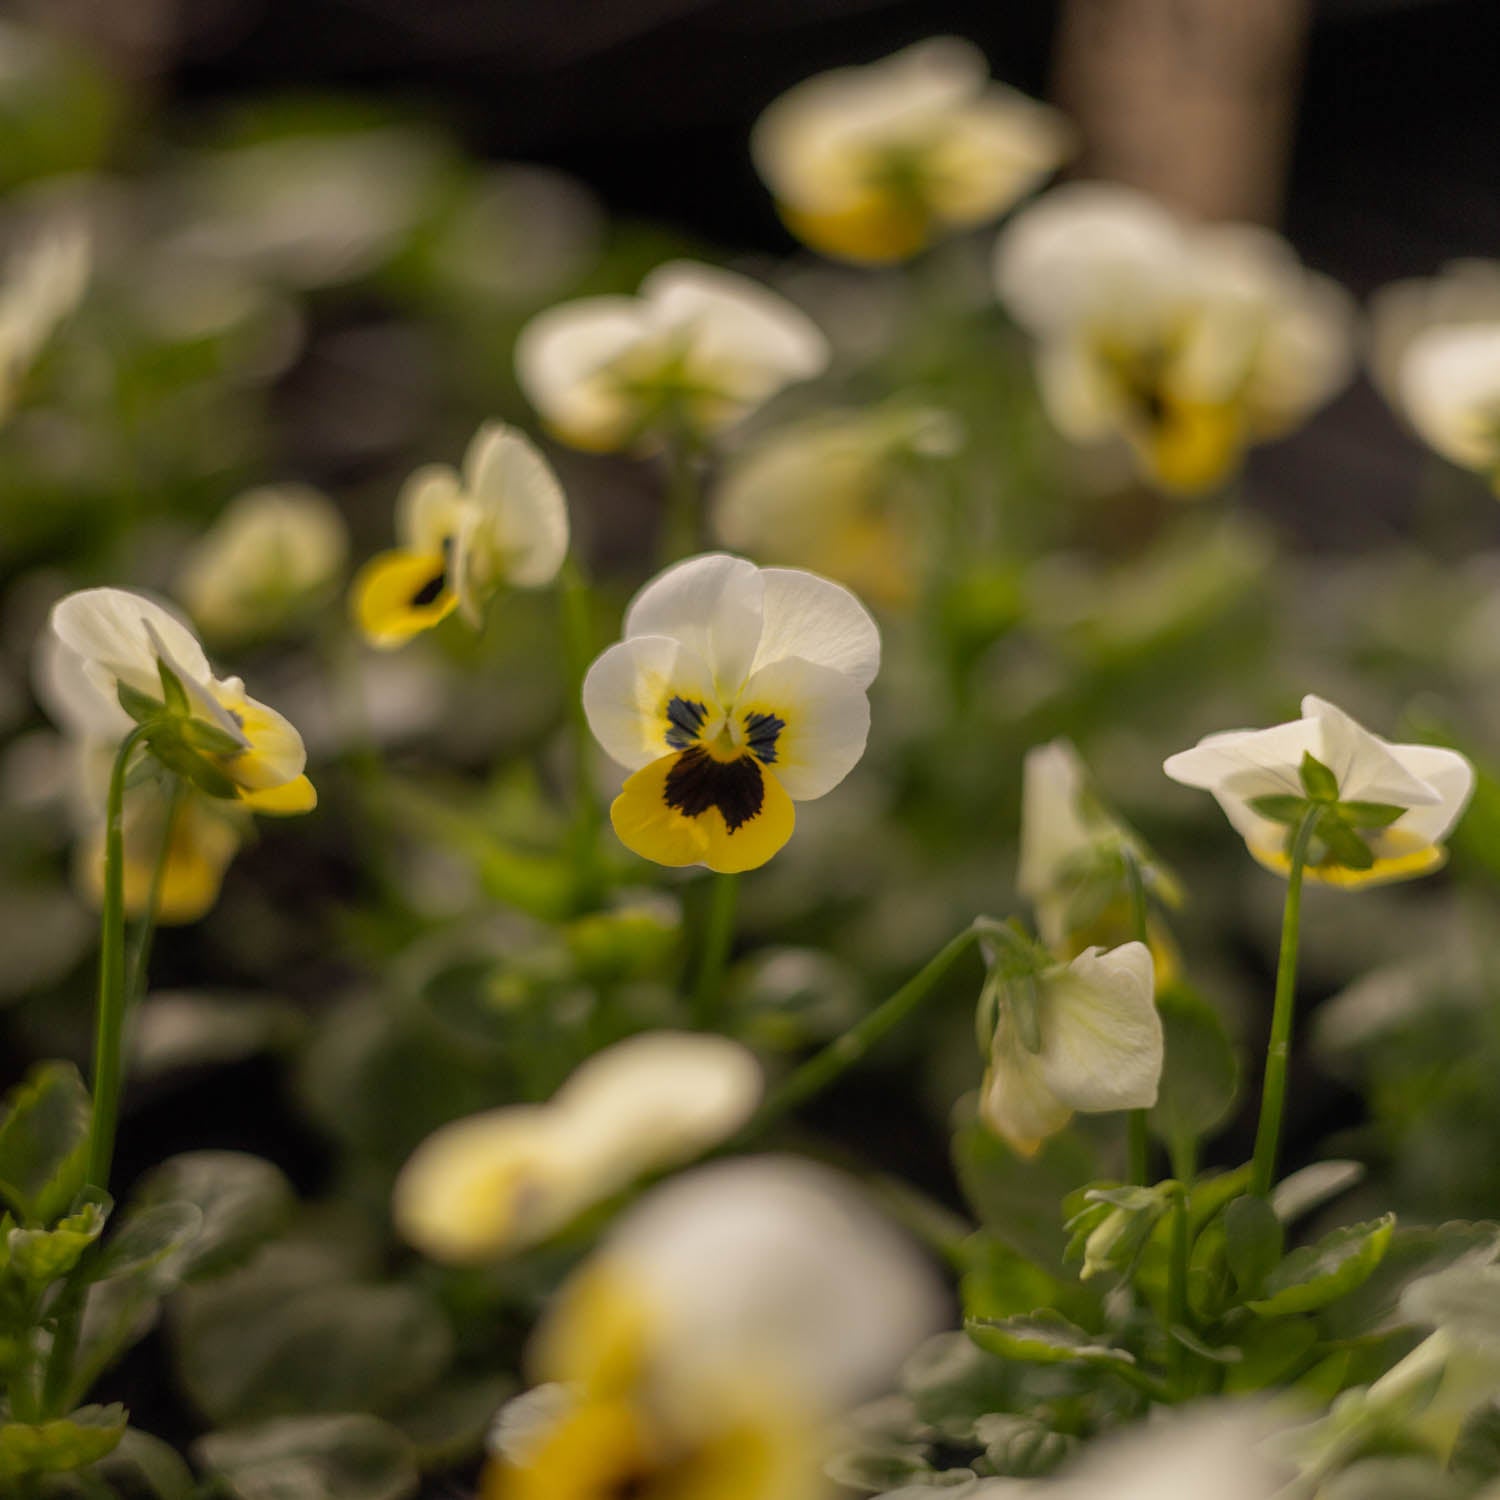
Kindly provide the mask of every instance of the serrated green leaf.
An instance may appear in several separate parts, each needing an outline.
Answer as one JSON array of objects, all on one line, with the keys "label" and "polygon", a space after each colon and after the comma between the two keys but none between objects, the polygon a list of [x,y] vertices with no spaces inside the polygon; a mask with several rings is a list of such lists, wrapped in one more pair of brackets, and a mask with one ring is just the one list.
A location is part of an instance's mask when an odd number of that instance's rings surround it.
[{"label": "serrated green leaf", "polygon": [[969,1337],[985,1351],[1018,1361],[1043,1364],[1078,1363],[1122,1367],[1134,1366],[1134,1357],[1129,1351],[1106,1344],[1057,1313],[1045,1309],[1030,1315],[1000,1319],[965,1318],[964,1328]]},{"label": "serrated green leaf", "polygon": [[1241,1362],[1225,1372],[1224,1389],[1226,1394],[1255,1392],[1273,1388],[1305,1361],[1318,1341],[1318,1326],[1310,1317],[1251,1322],[1235,1334],[1236,1344],[1242,1355]]},{"label": "serrated green leaf", "polygon": [[1263,1198],[1247,1194],[1229,1203],[1224,1215],[1225,1255],[1241,1296],[1246,1299],[1258,1296],[1282,1256],[1284,1241],[1283,1228],[1271,1204]]},{"label": "serrated green leaf", "polygon": [[1077,1438],[1054,1430],[1033,1416],[1008,1413],[993,1413],[980,1418],[975,1425],[975,1438],[984,1445],[986,1458],[996,1475],[1019,1478],[1036,1478],[1052,1473],[1077,1450]]},{"label": "serrated green leaf", "polygon": [[1308,752],[1304,752],[1299,770],[1299,776],[1306,795],[1315,801],[1332,802],[1337,800],[1339,788],[1337,778],[1331,769]]},{"label": "serrated green leaf", "polygon": [[10,1269],[39,1291],[74,1268],[85,1251],[101,1234],[109,1212],[108,1199],[101,1201],[86,1201],[78,1209],[61,1220],[50,1230],[13,1228],[6,1234],[6,1247]]},{"label": "serrated green leaf", "polygon": [[1308,799],[1291,794],[1270,794],[1250,799],[1248,806],[1258,815],[1271,821],[1290,826],[1294,826],[1300,823],[1308,808]]},{"label": "serrated green leaf", "polygon": [[127,1414],[121,1405],[83,1407],[64,1418],[35,1424],[6,1421],[0,1424],[0,1479],[8,1480],[30,1475],[65,1472],[91,1464],[108,1454],[119,1442],[126,1426]]},{"label": "serrated green leaf", "polygon": [[1261,1297],[1247,1304],[1261,1317],[1279,1317],[1318,1309],[1349,1293],[1373,1273],[1388,1248],[1395,1225],[1395,1214],[1387,1214],[1380,1219],[1339,1228],[1315,1244],[1294,1251],[1267,1277]]},{"label": "serrated green leaf", "polygon": [[344,1414],[280,1419],[245,1428],[216,1432],[199,1440],[194,1450],[200,1465],[242,1500],[404,1500],[418,1488],[418,1474],[409,1442],[393,1426],[372,1416]]},{"label": "serrated green leaf", "polygon": [[74,1066],[61,1062],[45,1062],[30,1070],[25,1080],[6,1096],[4,1117],[0,1121],[0,1194],[28,1227],[48,1226],[69,1209],[84,1182],[91,1112],[89,1094]]}]

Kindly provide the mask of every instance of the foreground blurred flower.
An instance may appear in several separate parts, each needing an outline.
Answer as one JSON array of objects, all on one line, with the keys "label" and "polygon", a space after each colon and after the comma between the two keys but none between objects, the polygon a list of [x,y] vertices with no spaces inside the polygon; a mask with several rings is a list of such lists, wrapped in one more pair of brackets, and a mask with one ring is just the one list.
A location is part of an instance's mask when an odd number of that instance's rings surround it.
[{"label": "foreground blurred flower", "polygon": [[1330,703],[1310,694],[1302,700],[1302,719],[1259,731],[1231,731],[1208,735],[1194,748],[1169,757],[1164,768],[1168,776],[1185,785],[1211,791],[1253,855],[1265,867],[1286,876],[1298,831],[1309,824],[1306,875],[1323,883],[1352,888],[1416,877],[1440,868],[1447,856],[1442,842],[1465,808],[1474,784],[1473,766],[1458,752],[1435,746],[1387,743]]},{"label": "foreground blurred flower", "polygon": [[396,527],[400,547],[374,557],[361,569],[352,586],[351,608],[364,636],[375,647],[393,650],[458,610],[475,629],[482,625],[485,608],[502,587],[540,588],[554,581],[568,552],[569,524],[565,498],[551,466],[524,433],[500,423],[488,423],[479,430],[467,449],[462,474],[445,465],[428,465],[411,474],[398,497]]},{"label": "foreground blurred flower", "polygon": [[69,219],[59,219],[43,227],[13,251],[0,274],[0,422],[8,415],[16,390],[57,326],[80,302],[90,274],[91,241],[82,223]]},{"label": "foreground blurred flower", "polygon": [[913,603],[920,587],[928,514],[936,497],[923,471],[927,460],[952,454],[963,440],[956,419],[939,410],[883,407],[865,411],[829,412],[774,430],[731,461],[714,497],[714,530],[724,544],[772,563],[806,565],[849,585],[879,605],[899,609]]},{"label": "foreground blurred flower", "polygon": [[841,782],[863,754],[871,718],[866,693],[880,666],[880,633],[866,610],[848,590],[815,575],[790,569],[764,569],[721,553],[689,559],[663,573],[636,596],[625,617],[625,639],[598,657],[582,690],[590,728],[609,756],[633,772],[610,810],[615,830],[628,849],[670,867],[701,864],[722,874],[752,869],[768,861],[790,838],[795,820],[793,801],[820,798]]},{"label": "foreground blurred flower", "polygon": [[892,1373],[897,1362],[940,1318],[941,1295],[921,1257],[832,1173],[806,1163],[763,1158],[705,1167],[653,1192],[622,1220],[590,1262],[565,1285],[534,1337],[528,1361],[540,1386],[503,1409],[492,1436],[492,1457],[481,1482],[485,1500],[597,1500],[605,1495],[671,1496],[671,1500],[815,1500],[829,1491],[821,1470],[830,1421]]},{"label": "foreground blurred flower", "polygon": [[976,47],[956,38],[936,38],[912,46],[871,65],[838,69],[803,81],[769,106],[754,127],[750,145],[757,170],[771,190],[788,228],[815,250],[853,262],[878,264],[905,260],[938,238],[988,222],[1001,214],[1061,164],[1071,148],[1071,132],[1060,114],[989,78],[986,60]]},{"label": "foreground blurred flower", "polygon": [[341,514],[325,496],[307,486],[290,484],[250,490],[237,498],[183,560],[176,588],[197,624],[209,635],[225,641],[243,641],[275,633],[328,598],[344,566],[349,543]]},{"label": "foreground blurred flower", "polygon": [[1151,953],[1143,942],[1131,942],[1112,950],[1090,948],[1065,965],[1052,964],[1017,942],[990,953],[991,970],[980,1005],[981,1037],[990,1026],[987,1068],[980,1103],[981,1119],[1023,1156],[1034,1155],[1045,1139],[1063,1128],[1077,1111],[1093,1113],[1148,1108],[1155,1103],[1164,1057],[1163,1031],[1154,1001],[1155,983]]},{"label": "foreground blurred flower", "polygon": [[995,268],[1001,298],[1015,318],[1039,339],[1038,372],[1043,402],[1060,431],[1077,442],[1124,438],[1145,477],[1169,492],[1196,493],[1215,488],[1236,470],[1248,445],[1285,434],[1336,393],[1349,377],[1352,359],[1352,308],[1348,297],[1334,282],[1305,270],[1286,243],[1269,231],[1249,225],[1198,225],[1181,222],[1159,203],[1123,186],[1082,182],[1057,189],[1019,215],[1001,234]]},{"label": "foreground blurred flower", "polygon": [[617,451],[670,441],[697,445],[735,423],[787,385],[819,375],[827,365],[830,350],[820,330],[792,304],[758,283],[724,269],[678,260],[655,268],[642,282],[638,296],[596,296],[562,304],[537,315],[522,331],[516,346],[516,372],[525,393],[548,426],[562,441],[590,451]]},{"label": "foreground blurred flower", "polygon": [[726,1138],[746,1120],[761,1096],[762,1076],[754,1056],[737,1042],[707,1034],[656,1032],[633,1037],[601,1052],[579,1067],[547,1105],[512,1105],[459,1120],[439,1129],[418,1148],[397,1180],[392,1208],[404,1238],[433,1259],[458,1263],[487,1261],[543,1240],[583,1211],[645,1174],[687,1161]]}]

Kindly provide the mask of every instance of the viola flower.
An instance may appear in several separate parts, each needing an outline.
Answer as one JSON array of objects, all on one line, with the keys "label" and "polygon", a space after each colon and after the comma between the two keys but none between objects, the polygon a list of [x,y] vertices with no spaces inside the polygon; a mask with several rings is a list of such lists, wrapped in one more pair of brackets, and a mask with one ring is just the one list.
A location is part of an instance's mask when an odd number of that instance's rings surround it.
[{"label": "viola flower", "polygon": [[324,496],[308,486],[291,484],[253,489],[239,496],[184,558],[176,588],[196,623],[210,636],[227,641],[250,640],[272,634],[328,599],[344,567],[348,548],[347,531],[338,509]]},{"label": "viola flower", "polygon": [[669,439],[700,444],[735,424],[786,386],[821,374],[831,357],[825,337],[804,313],[762,284],[726,270],[689,261],[673,261],[648,273],[636,296],[597,296],[564,303],[539,314],[523,328],[516,346],[516,372],[522,388],[552,433],[576,448],[600,452],[645,448]]},{"label": "viola flower", "polygon": [[469,445],[461,474],[446,465],[427,465],[410,476],[397,499],[396,532],[401,545],[370,560],[356,576],[350,597],[355,618],[368,643],[382,649],[395,649],[457,610],[476,629],[482,625],[485,608],[502,587],[541,588],[554,581],[570,544],[566,501],[553,470],[533,443],[518,430],[494,421],[483,426]]},{"label": "viola flower", "polygon": [[1457,466],[1477,472],[1500,495],[1500,321],[1486,323],[1432,328],[1414,338],[1402,361],[1399,391],[1404,413],[1421,438],[1436,452]]},{"label": "viola flower", "polygon": [[749,870],[767,862],[791,837],[795,802],[821,797],[840,783],[864,753],[870,720],[867,690],[879,667],[881,638],[872,618],[851,592],[811,573],[756,565],[724,554],[707,554],[675,565],[646,586],[627,609],[624,640],[600,655],[587,675],[582,693],[590,728],[609,756],[632,772],[610,810],[620,840],[635,853],[669,867],[700,864],[724,873]]},{"label": "viola flower", "polygon": [[511,1105],[451,1122],[426,1139],[404,1167],[396,1185],[392,1211],[404,1237],[432,1259],[455,1263],[485,1262],[547,1238],[581,1212],[649,1172],[674,1166],[721,1142],[746,1121],[761,1096],[762,1074],[753,1054],[737,1042],[713,1035],[664,1031],[636,1035],[597,1054],[577,1069],[547,1105]]},{"label": "viola flower", "polygon": [[1447,856],[1442,843],[1466,806],[1474,785],[1473,766],[1458,752],[1436,746],[1388,743],[1327,701],[1310,694],[1302,700],[1302,719],[1259,731],[1232,731],[1213,734],[1165,761],[1165,774],[1182,784],[1211,792],[1258,862],[1279,875],[1290,871],[1289,850],[1297,828],[1314,810],[1319,814],[1305,866],[1307,878],[1350,889],[1418,877],[1440,868]]},{"label": "viola flower", "polygon": [[1061,114],[989,78],[988,64],[979,49],[955,37],[924,40],[874,64],[836,69],[803,81],[769,105],[750,136],[753,160],[789,229],[814,250],[858,264],[888,264],[908,259],[935,240],[996,219],[1058,167],[1072,150],[1072,132]]},{"label": "viola flower", "polygon": [[1038,341],[1037,366],[1043,404],[1063,435],[1081,444],[1123,439],[1144,479],[1171,493],[1196,494],[1212,489],[1234,474],[1248,446],[1286,434],[1345,385],[1352,367],[1352,305],[1340,287],[1303,267],[1287,244],[1268,230],[1248,225],[1186,223],[1146,196],[1116,184],[1076,183],[1054,190],[1015,218],[1002,233],[995,253],[998,293],[1010,312]]},{"label": "viola flower", "polygon": [[17,388],[58,325],[73,311],[83,297],[90,274],[92,253],[90,236],[80,221],[61,219],[43,226],[32,239],[15,248],[0,275],[0,422],[8,414]]},{"label": "viola flower", "polygon": [[1108,950],[1090,947],[1066,965],[1025,965],[1025,972],[1012,972],[1003,961],[992,966],[980,1015],[992,1005],[994,1022],[980,1104],[980,1118],[1022,1155],[1032,1156],[1079,1111],[1092,1113],[1148,1108],[1155,1104],[1164,1058],[1163,1030],[1154,1000],[1155,982],[1151,951],[1139,941]]},{"label": "viola flower", "polygon": [[591,1500],[607,1494],[671,1495],[676,1500],[812,1500],[828,1492],[822,1470],[832,1421],[895,1369],[897,1361],[937,1324],[943,1299],[917,1252],[830,1171],[802,1162],[761,1158],[703,1167],[656,1190],[629,1212],[555,1298],[527,1353],[532,1375],[542,1383],[501,1410],[480,1488],[485,1500]]}]

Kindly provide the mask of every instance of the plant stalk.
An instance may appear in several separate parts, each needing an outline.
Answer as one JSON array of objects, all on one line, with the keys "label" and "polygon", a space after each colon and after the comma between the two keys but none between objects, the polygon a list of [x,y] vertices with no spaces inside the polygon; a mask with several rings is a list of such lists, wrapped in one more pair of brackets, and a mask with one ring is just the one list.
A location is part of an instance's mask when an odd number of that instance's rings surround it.
[{"label": "plant stalk", "polygon": [[733,941],[738,890],[738,875],[720,873],[713,877],[697,975],[692,997],[695,1017],[701,1028],[713,1030],[718,1019],[724,975]]}]

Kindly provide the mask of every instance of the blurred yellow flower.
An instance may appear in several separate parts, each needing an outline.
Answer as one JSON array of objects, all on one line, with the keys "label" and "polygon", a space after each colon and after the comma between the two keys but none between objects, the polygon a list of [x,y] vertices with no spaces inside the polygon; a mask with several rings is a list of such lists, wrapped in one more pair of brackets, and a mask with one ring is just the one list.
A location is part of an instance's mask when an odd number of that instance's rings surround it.
[{"label": "blurred yellow flower", "polygon": [[930,409],[881,409],[827,412],[771,431],[730,460],[713,497],[713,526],[723,544],[771,563],[806,566],[841,581],[875,603],[892,609],[911,606],[920,590],[932,510],[941,499],[921,468],[926,459],[952,454],[962,442],[961,428],[950,414]]},{"label": "blurred yellow flower", "polygon": [[394,1218],[403,1236],[430,1258],[453,1263],[484,1262],[544,1240],[581,1212],[647,1173],[680,1164],[727,1137],[748,1118],[761,1096],[762,1074],[753,1054],[737,1042],[713,1035],[664,1031],[640,1034],[602,1051],[578,1068],[547,1105],[512,1105],[461,1119],[439,1129],[420,1146],[399,1175],[393,1198]]},{"label": "blurred yellow flower", "polygon": [[551,431],[573,446],[592,451],[615,451],[649,446],[670,438],[701,443],[737,422],[784,387],[820,375],[829,361],[826,338],[803,312],[769,289],[745,276],[685,260],[657,266],[643,281],[637,296],[597,296],[561,304],[534,317],[519,334],[515,369],[522,388]]},{"label": "blurred yellow flower", "polygon": [[12,405],[17,388],[58,325],[73,311],[83,296],[90,275],[92,252],[90,234],[80,221],[61,216],[40,226],[30,238],[13,249],[0,275],[0,421],[4,420]]},{"label": "blurred yellow flower", "polygon": [[366,640],[380,649],[395,649],[457,610],[477,630],[489,602],[502,587],[540,588],[554,581],[568,552],[569,522],[565,498],[553,470],[536,446],[519,430],[494,421],[482,427],[467,449],[462,474],[445,465],[428,465],[411,474],[397,500],[396,532],[401,546],[372,558],[360,571],[352,585],[351,610]]},{"label": "blurred yellow flower", "polygon": [[756,123],[750,141],[754,161],[790,230],[816,251],[855,263],[882,264],[906,260],[936,240],[997,218],[1059,166],[1072,149],[1072,132],[1061,114],[989,78],[987,61],[976,47],[955,37],[926,40],[871,65],[841,68],[803,81],[771,104]]},{"label": "blurred yellow flower", "polygon": [[244,641],[274,633],[328,598],[344,568],[348,547],[347,531],[338,509],[320,492],[301,484],[256,488],[239,495],[183,559],[176,589],[196,623],[207,635],[225,641]]},{"label": "blurred yellow flower", "polygon": [[810,573],[766,568],[723,554],[708,554],[679,563],[640,591],[626,614],[625,639],[599,656],[582,690],[589,726],[610,757],[633,772],[610,811],[620,841],[645,858],[670,866],[701,864],[721,873],[749,870],[767,862],[790,838],[795,820],[793,801],[820,798],[840,783],[863,754],[870,722],[867,690],[879,667],[880,637],[872,617],[848,590]]},{"label": "blurred yellow flower", "polygon": [[1144,477],[1167,492],[1195,495],[1220,485],[1237,470],[1249,445],[1285,434],[1345,385],[1352,369],[1352,303],[1337,284],[1304,268],[1284,241],[1268,230],[1248,225],[1186,223],[1134,189],[1103,183],[1076,183],[1056,189],[1013,219],[997,245],[996,274],[1000,296],[1011,314],[1038,339],[1038,376],[1046,411],[1065,436],[1080,443],[1123,438]]}]

